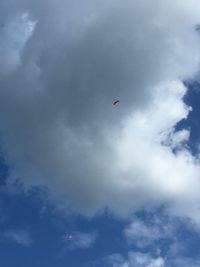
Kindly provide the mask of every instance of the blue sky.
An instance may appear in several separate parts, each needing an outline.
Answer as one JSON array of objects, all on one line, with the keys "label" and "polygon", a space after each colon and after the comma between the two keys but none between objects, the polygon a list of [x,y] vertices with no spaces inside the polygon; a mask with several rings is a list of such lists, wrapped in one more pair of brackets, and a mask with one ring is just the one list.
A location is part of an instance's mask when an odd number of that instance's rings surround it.
[{"label": "blue sky", "polygon": [[[200,62],[200,39],[198,27],[200,23],[200,3],[196,0],[168,0],[164,2],[157,0],[96,0],[92,1],[68,0],[55,1],[48,0],[44,3],[37,1],[17,0],[15,4],[10,0],[3,0],[0,4],[0,210],[0,264],[4,267],[18,266],[23,267],[78,267],[196,267],[200,265],[199,249],[200,241],[200,182],[199,178],[200,168],[200,84],[199,80]],[[118,99],[118,105],[112,105]]]}]

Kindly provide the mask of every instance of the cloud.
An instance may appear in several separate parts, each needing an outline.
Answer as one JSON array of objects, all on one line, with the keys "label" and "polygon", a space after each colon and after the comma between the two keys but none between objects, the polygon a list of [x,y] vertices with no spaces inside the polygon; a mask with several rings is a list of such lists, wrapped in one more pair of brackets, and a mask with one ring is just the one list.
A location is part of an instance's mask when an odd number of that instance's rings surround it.
[{"label": "cloud", "polygon": [[125,228],[124,233],[127,239],[128,245],[123,247],[123,252],[119,253],[115,253],[108,255],[89,263],[87,266],[96,267],[100,266],[107,267],[164,267],[199,266],[200,261],[198,251],[198,246],[196,246],[199,240],[199,233],[195,232],[194,227],[191,227],[191,222],[187,220],[183,220],[177,217],[174,218],[165,214],[161,211],[148,212],[144,212],[137,217],[136,215],[132,218],[130,223]]},{"label": "cloud", "polygon": [[149,255],[150,254],[141,253],[129,252],[126,258],[119,254],[114,254],[106,257],[98,262],[94,263],[96,264],[97,267],[99,263],[100,265],[98,266],[104,266],[119,267],[164,267],[165,265],[165,261],[162,257],[154,258]]},{"label": "cloud", "polygon": [[133,218],[131,223],[124,228],[124,234],[126,238],[129,245],[133,245],[139,248],[144,248],[150,245],[152,246],[155,245],[155,242],[159,242],[163,240],[168,241],[169,243],[169,239],[172,243],[174,237],[176,225],[176,223],[175,219],[170,219],[166,216],[162,216],[160,213],[159,216],[154,215],[152,218],[147,218],[149,219],[142,220],[138,218]]},{"label": "cloud", "polygon": [[177,259],[175,259],[171,262],[169,263],[170,265],[170,267],[179,267],[183,266],[184,267],[188,266],[195,267],[199,266],[200,262],[200,259],[194,259],[186,257],[181,257]]},{"label": "cloud", "polygon": [[64,239],[65,243],[67,244],[67,248],[71,250],[80,249],[87,249],[92,247],[96,240],[97,234],[93,232],[91,233],[77,232],[73,232],[73,233],[69,235],[65,235],[63,239]]},{"label": "cloud", "polygon": [[32,245],[33,241],[28,232],[24,230],[20,230],[12,229],[14,230],[9,230],[4,233],[3,236],[6,239],[11,242],[13,242],[25,247],[28,247]]},{"label": "cloud", "polygon": [[0,69],[0,74],[2,75],[6,75],[6,73],[14,71],[20,63],[21,57],[22,52],[26,43],[30,37],[33,31],[35,26],[35,22],[31,21],[28,15],[29,14],[24,13],[23,14],[14,16],[12,20],[7,23],[6,26],[1,27],[1,37],[2,41],[0,44],[0,58],[1,62]]},{"label": "cloud", "polygon": [[188,266],[195,267],[199,266],[200,262],[199,258],[195,258],[197,259],[181,256],[172,258],[154,257],[148,253],[143,253],[130,251],[125,258],[123,255],[119,254],[114,254],[107,256],[102,259],[88,266],[90,266],[99,267],[97,266],[112,267],[167,267],[184,267]]},{"label": "cloud", "polygon": [[195,267],[199,266],[200,262],[200,258],[192,258],[183,256],[169,257],[160,257],[162,256],[157,257],[150,255],[152,254],[146,253],[137,252],[129,251],[126,256],[124,256],[120,254],[113,254],[105,257],[88,265],[89,266],[96,267],[100,266],[107,267],[167,267],[186,267],[188,266]]},{"label": "cloud", "polygon": [[[188,92],[182,81],[195,75],[198,70],[200,57],[199,38],[194,26],[200,22],[200,3],[195,0],[175,1],[170,0],[164,3],[157,0],[145,1],[131,0],[103,1],[85,1],[84,5],[79,1],[48,1],[44,4],[39,1],[30,1],[18,0],[18,4],[13,6],[12,1],[4,1],[0,8],[5,25],[0,34],[5,45],[5,61],[8,65],[1,63],[0,119],[1,141],[5,157],[11,168],[9,183],[19,178],[27,189],[33,186],[46,186],[49,191],[49,197],[62,211],[70,209],[90,216],[106,207],[119,216],[125,216],[143,207],[150,208],[164,203],[168,204],[170,212],[189,217],[199,224],[199,158],[192,155],[186,144],[190,133],[186,128],[176,133],[175,127],[178,122],[187,118],[190,108],[184,104],[183,97]],[[120,105],[113,108],[112,101],[120,98]],[[13,46],[17,42],[17,47],[13,50]]]}]

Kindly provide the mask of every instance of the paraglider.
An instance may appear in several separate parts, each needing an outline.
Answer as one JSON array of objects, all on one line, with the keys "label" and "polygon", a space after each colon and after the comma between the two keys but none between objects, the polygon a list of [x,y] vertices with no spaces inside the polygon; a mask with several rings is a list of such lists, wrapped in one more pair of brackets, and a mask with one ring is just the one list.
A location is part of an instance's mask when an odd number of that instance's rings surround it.
[{"label": "paraglider", "polygon": [[119,102],[121,101],[117,100],[113,102],[113,106],[114,106],[118,104],[119,104]]}]

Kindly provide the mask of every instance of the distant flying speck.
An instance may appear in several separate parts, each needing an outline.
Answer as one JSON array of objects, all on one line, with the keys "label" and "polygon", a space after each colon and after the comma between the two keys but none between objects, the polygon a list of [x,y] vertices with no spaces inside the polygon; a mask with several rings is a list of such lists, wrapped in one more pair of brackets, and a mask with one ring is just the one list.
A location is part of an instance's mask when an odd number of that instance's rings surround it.
[{"label": "distant flying speck", "polygon": [[71,235],[67,235],[66,238],[68,240],[72,240],[73,238],[73,236]]},{"label": "distant flying speck", "polygon": [[195,30],[199,33],[200,33],[200,24],[198,24],[195,26]]},{"label": "distant flying speck", "polygon": [[113,105],[116,105],[121,101],[117,100],[113,102]]}]

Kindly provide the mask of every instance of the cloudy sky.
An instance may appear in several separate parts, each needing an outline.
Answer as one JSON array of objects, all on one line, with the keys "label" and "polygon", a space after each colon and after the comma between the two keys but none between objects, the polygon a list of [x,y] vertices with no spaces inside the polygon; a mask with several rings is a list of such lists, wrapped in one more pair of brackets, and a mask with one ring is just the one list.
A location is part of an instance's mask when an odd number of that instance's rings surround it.
[{"label": "cloudy sky", "polygon": [[[200,2],[196,0],[62,0],[32,1],[28,0],[0,0],[0,213],[0,264],[5,267],[67,267],[200,267],[200,78]],[[112,105],[115,100],[121,101],[116,105]]]}]

